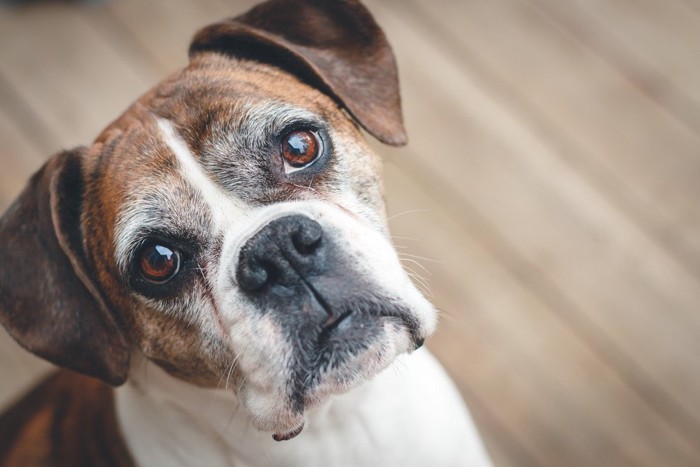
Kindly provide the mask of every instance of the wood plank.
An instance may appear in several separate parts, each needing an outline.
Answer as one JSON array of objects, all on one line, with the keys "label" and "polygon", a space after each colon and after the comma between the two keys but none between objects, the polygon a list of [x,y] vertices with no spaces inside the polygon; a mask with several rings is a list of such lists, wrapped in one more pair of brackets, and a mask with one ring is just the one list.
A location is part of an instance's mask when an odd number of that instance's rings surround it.
[{"label": "wood plank", "polygon": [[[406,153],[399,151],[389,155],[390,162],[386,166],[387,189],[392,231],[403,255],[414,254],[438,261],[425,264],[431,272],[436,304],[443,312],[440,332],[427,344],[446,365],[472,406],[485,406],[489,413],[477,419],[482,426],[498,425],[497,439],[485,439],[491,449],[500,449],[498,458],[512,465],[555,465],[578,466],[605,465],[693,465],[700,462],[700,453],[661,418],[597,355],[559,319],[557,310],[550,309],[533,295],[483,247],[473,233],[469,210],[455,216],[454,209],[446,208],[438,190],[406,171]],[[533,460],[516,448],[525,448]]]},{"label": "wood plank", "polygon": [[694,200],[700,198],[700,159],[698,155],[699,136],[667,113],[600,59],[528,5],[515,0],[497,0],[490,2],[456,2],[440,0],[431,8],[413,0],[406,4],[390,0],[397,12],[405,15],[409,9],[421,21],[414,23],[430,34],[440,38],[442,47],[476,73],[507,101],[532,129],[546,139],[559,155],[586,177],[627,215],[649,232],[681,261],[700,275],[700,213]]},{"label": "wood plank", "polygon": [[624,0],[577,0],[566,2],[551,0],[527,0],[561,24],[564,29],[605,59],[650,98],[659,102],[671,112],[686,123],[691,130],[700,132],[700,28],[700,17],[681,2],[674,0],[638,0],[632,3]]},{"label": "wood plank", "polygon": [[[0,89],[0,215],[16,197],[24,186],[29,176],[40,166],[44,159],[43,154],[32,142],[27,140],[12,119],[4,111],[9,108],[5,99],[1,99],[5,94],[4,89]],[[0,411],[45,375],[52,366],[23,350],[14,341],[0,325]]]},{"label": "wood plank", "polygon": [[87,20],[80,10],[68,5],[58,4],[44,4],[36,7],[4,11],[0,18],[0,42],[4,43],[0,51],[0,71],[35,114],[40,115],[51,132],[59,137],[59,145],[69,147],[89,143],[111,120],[115,118],[141,93],[146,90],[152,81],[150,77],[140,75],[138,69],[128,64]]},{"label": "wood plank", "polygon": [[[9,132],[7,137],[15,140],[6,142],[5,151],[19,151],[18,156],[26,149],[30,153],[41,153],[45,156],[56,152],[56,148],[60,147],[58,143],[59,138],[44,124],[42,117],[34,112],[21,97],[10,81],[0,71],[0,111],[3,115],[4,122],[3,131]],[[0,153],[0,157],[7,156],[15,153],[7,152]]]},{"label": "wood plank", "polygon": [[38,169],[44,158],[36,147],[26,139],[17,126],[4,112],[4,102],[0,100],[0,161],[2,165],[0,172],[0,213],[4,212],[5,208],[14,200],[26,183],[26,181],[32,173]]},{"label": "wood plank", "polygon": [[[187,52],[191,38],[200,28],[209,24],[244,12],[259,2],[255,0],[238,0],[230,1],[204,0],[197,2],[186,0],[154,0],[147,2],[135,0],[123,0],[109,5],[110,11],[139,42],[147,54],[158,59],[164,68],[170,70],[186,65],[187,61]],[[154,17],[160,18],[157,22],[152,21]]]},{"label": "wood plank", "polygon": [[[127,0],[111,3],[108,8],[114,16],[120,20],[129,31],[135,37],[146,52],[158,59],[165,69],[173,70],[188,64],[187,52],[190,39],[197,29],[204,25],[219,19],[224,15],[212,14],[206,1],[201,6],[195,2],[187,1],[177,1],[173,3],[163,0],[157,0],[146,2],[135,0]],[[158,17],[158,22],[152,19]]]},{"label": "wood plank", "polygon": [[[561,314],[571,327],[599,351],[642,396],[665,416],[681,425],[688,437],[700,438],[700,405],[697,395],[700,390],[700,373],[692,356],[700,351],[700,317],[696,311],[700,296],[699,281],[627,219],[510,111],[509,107],[480,86],[477,78],[444,50],[443,44],[416,32],[421,23],[398,3],[371,2],[377,15],[393,40],[404,74],[406,114],[412,141],[409,155],[417,173],[432,173],[438,186],[450,189],[441,201],[458,212],[461,205],[472,205],[481,218],[481,241],[517,273],[522,281]],[[499,22],[474,17],[495,30]],[[447,17],[461,18],[465,15],[447,11]],[[426,66],[425,57],[430,57],[430,66]]]},{"label": "wood plank", "polygon": [[38,358],[21,348],[7,333],[0,325],[0,373],[2,377],[0,381],[0,412],[23,394],[51,371],[54,367],[47,362]]},{"label": "wood plank", "polygon": [[698,0],[680,0],[685,6],[695,13],[695,14],[700,15],[700,1]]}]

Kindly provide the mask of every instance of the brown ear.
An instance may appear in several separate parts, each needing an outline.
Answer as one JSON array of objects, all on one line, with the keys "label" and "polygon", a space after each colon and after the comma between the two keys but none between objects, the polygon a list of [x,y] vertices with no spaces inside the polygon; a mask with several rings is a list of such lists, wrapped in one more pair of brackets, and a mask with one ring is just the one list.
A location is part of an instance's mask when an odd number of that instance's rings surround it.
[{"label": "brown ear", "polygon": [[382,31],[366,8],[358,0],[268,0],[242,15],[204,28],[196,34],[190,47],[191,58],[201,51],[215,51],[271,63],[295,74],[334,98],[370,133],[382,142],[397,146],[406,144],[407,138],[403,123],[396,65],[392,51]]},{"label": "brown ear", "polygon": [[20,345],[32,352],[56,364],[103,380],[115,386],[125,382],[129,364],[129,350],[121,328],[116,323],[95,283],[90,280],[91,272],[84,253],[80,217],[83,194],[83,180],[81,168],[81,149],[56,155],[36,173],[20,196],[0,219],[0,322]]}]

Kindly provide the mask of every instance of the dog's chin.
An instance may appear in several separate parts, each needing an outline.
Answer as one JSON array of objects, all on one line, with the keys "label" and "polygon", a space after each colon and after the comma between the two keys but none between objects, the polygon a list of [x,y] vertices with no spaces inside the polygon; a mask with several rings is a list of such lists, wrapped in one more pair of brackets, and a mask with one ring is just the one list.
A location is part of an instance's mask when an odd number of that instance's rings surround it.
[{"label": "dog's chin", "polygon": [[[250,414],[253,425],[261,431],[274,433],[274,440],[289,440],[301,432],[308,413],[328,403],[334,395],[344,394],[367,381],[391,364],[398,355],[414,350],[417,346],[414,336],[400,323],[395,319],[387,318],[380,325],[382,335],[362,346],[362,350],[349,354],[345,354],[339,362],[328,364],[309,375],[308,369],[292,367],[284,371],[284,381],[271,382],[265,385],[259,384],[244,384],[239,394],[242,402]],[[291,392],[287,388],[299,386],[299,375],[315,382],[313,387],[302,394]],[[330,354],[330,362],[335,361]]]}]

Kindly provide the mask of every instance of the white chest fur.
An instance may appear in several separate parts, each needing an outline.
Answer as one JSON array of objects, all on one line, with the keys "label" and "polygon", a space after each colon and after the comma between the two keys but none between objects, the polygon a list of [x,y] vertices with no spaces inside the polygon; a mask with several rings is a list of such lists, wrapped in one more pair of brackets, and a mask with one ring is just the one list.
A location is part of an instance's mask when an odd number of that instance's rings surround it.
[{"label": "white chest fur", "polygon": [[486,466],[490,463],[468,413],[454,387],[442,368],[427,350],[422,350],[400,357],[394,364],[371,380],[349,393],[335,398],[322,408],[308,414],[305,429],[298,437],[286,442],[275,442],[269,433],[261,433],[250,424],[244,409],[240,408],[230,391],[201,389],[174,379],[152,364],[137,369],[129,383],[117,390],[117,413],[127,444],[138,464],[146,466],[221,466],[252,467],[275,466],[349,466]]}]

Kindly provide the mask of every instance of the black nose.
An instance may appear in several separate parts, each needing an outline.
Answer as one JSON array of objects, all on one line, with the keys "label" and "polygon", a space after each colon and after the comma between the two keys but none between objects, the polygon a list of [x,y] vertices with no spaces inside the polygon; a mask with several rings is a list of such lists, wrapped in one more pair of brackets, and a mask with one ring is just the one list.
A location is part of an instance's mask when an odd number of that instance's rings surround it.
[{"label": "black nose", "polygon": [[236,275],[240,287],[247,292],[256,292],[275,285],[290,287],[298,284],[308,276],[321,274],[325,267],[325,251],[323,243],[323,229],[319,223],[303,215],[292,215],[273,220],[246,242],[240,253]]}]

